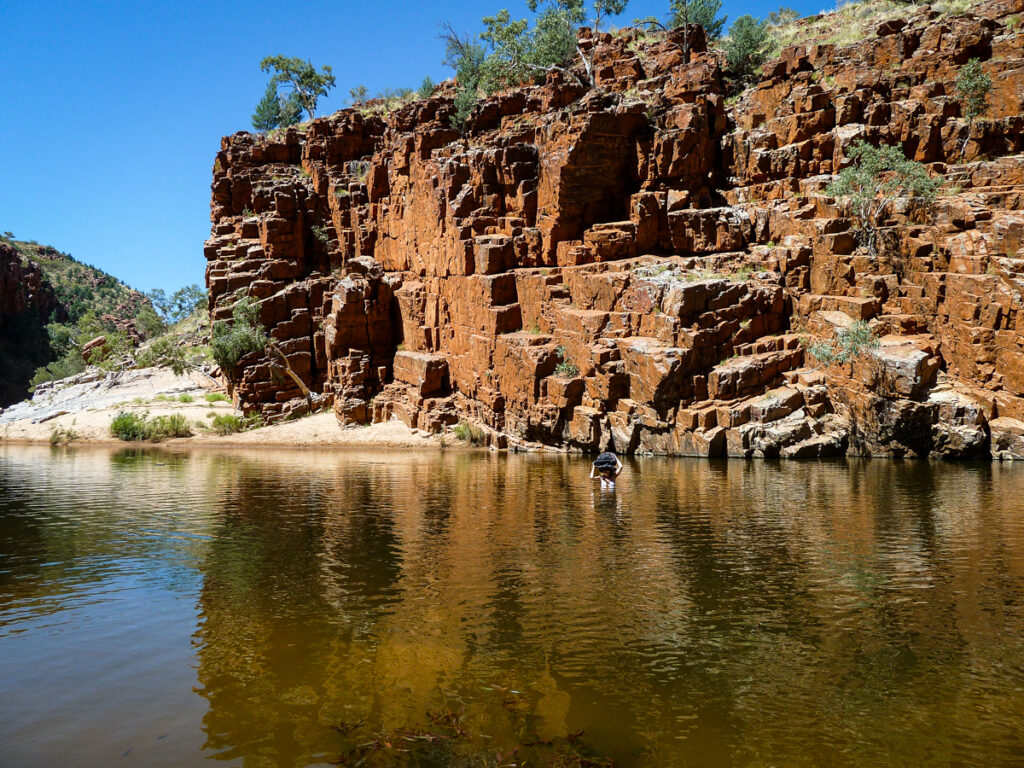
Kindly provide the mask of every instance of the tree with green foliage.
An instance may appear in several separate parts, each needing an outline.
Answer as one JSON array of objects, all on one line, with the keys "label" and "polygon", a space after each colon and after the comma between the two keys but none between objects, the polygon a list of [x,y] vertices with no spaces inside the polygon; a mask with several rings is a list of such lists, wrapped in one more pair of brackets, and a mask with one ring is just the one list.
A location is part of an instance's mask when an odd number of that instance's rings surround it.
[{"label": "tree with green foliage", "polygon": [[146,297],[159,314],[166,320],[171,310],[171,300],[163,289],[154,289],[145,293]]},{"label": "tree with green foliage", "polygon": [[152,305],[144,305],[137,314],[135,320],[135,326],[145,339],[151,339],[156,337],[163,333],[167,328],[165,323],[155,310]]},{"label": "tree with green foliage", "polygon": [[57,360],[36,370],[31,383],[33,387],[44,382],[69,376],[84,370],[87,365],[81,350],[90,342],[100,337],[105,339],[104,344],[90,352],[88,363],[107,371],[122,370],[130,366],[133,343],[127,332],[118,328],[115,323],[100,316],[95,309],[88,309],[72,323],[51,322],[46,326],[50,339],[51,349],[59,356]]},{"label": "tree with green foliage", "polygon": [[593,49],[585,50],[579,46],[577,38],[579,29],[584,26],[590,26],[595,32],[600,31],[602,23],[608,16],[617,16],[624,12],[629,0],[595,0],[591,3],[592,13],[589,18],[584,0],[547,0],[543,3],[539,0],[527,0],[527,7],[535,14],[541,6],[545,6],[536,20],[530,48],[533,66],[545,69],[558,68],[571,75],[568,64],[574,52],[579,55],[585,69],[586,77],[582,83],[586,88],[594,85],[593,64]]},{"label": "tree with green foliage", "polygon": [[257,104],[251,119],[253,128],[261,133],[265,133],[277,127],[281,122],[281,104],[276,83],[269,81],[265,93]]},{"label": "tree with green foliage", "polygon": [[250,353],[263,351],[269,342],[269,338],[259,318],[259,304],[249,296],[236,302],[232,311],[232,321],[217,321],[212,328],[211,350],[215,360],[225,373],[229,374],[233,373],[240,359]]},{"label": "tree with green foliage", "polygon": [[281,98],[280,103],[280,116],[279,127],[287,127],[299,124],[302,120],[304,107],[296,92],[292,92],[288,97]]},{"label": "tree with green foliage", "polygon": [[[592,50],[580,47],[577,40],[579,28],[588,24],[597,31],[608,16],[617,15],[625,10],[628,0],[596,0],[591,4],[592,14],[589,18],[585,0],[527,0],[528,9],[535,14],[532,26],[527,19],[512,19],[508,9],[483,19],[485,29],[478,38],[483,44],[465,35],[457,34],[449,24],[444,25],[441,37],[446,43],[445,64],[455,69],[459,88],[455,102],[456,110],[453,122],[460,126],[482,92],[488,93],[498,88],[520,84],[554,69],[561,71],[589,89],[593,84]],[[572,68],[572,61],[578,54],[586,73],[582,78]]]},{"label": "tree with green foliage", "polygon": [[726,61],[728,73],[741,84],[748,84],[756,79],[765,60],[770,38],[769,26],[764,22],[749,15],[743,15],[736,19],[731,26],[726,44]]},{"label": "tree with green foliage", "polygon": [[197,284],[190,284],[179,289],[172,294],[170,301],[172,322],[179,322],[199,312],[208,299],[206,288]]},{"label": "tree with green foliage", "polygon": [[429,76],[425,76],[416,94],[421,98],[426,99],[431,97],[433,93],[435,85],[433,81]]},{"label": "tree with green foliage", "polygon": [[797,11],[789,7],[781,6],[778,10],[770,13],[767,18],[768,24],[774,27],[782,26],[793,22],[801,18],[801,14]]},{"label": "tree with green foliage", "polygon": [[961,154],[965,151],[973,125],[974,121],[988,109],[988,96],[992,86],[991,77],[984,71],[978,58],[972,58],[959,69],[954,88],[961,108],[961,113],[968,121],[968,136],[964,139]]},{"label": "tree with green foliage", "polygon": [[361,84],[349,90],[351,104],[355,107],[360,107],[365,103],[368,97],[368,90],[366,86]]},{"label": "tree with green foliage", "polygon": [[486,57],[486,51],[480,43],[476,42],[467,34],[458,34],[450,23],[444,23],[440,38],[444,41],[446,54],[443,63],[455,70],[457,89],[454,104],[455,111],[451,119],[454,127],[461,128],[479,99],[479,93],[483,85],[483,67]]},{"label": "tree with green foliage", "polygon": [[862,141],[855,141],[845,153],[853,161],[850,166],[842,170],[828,186],[826,191],[830,195],[848,202],[851,214],[858,228],[862,243],[873,257],[878,254],[877,235],[881,221],[898,199],[908,199],[919,204],[928,204],[936,197],[940,182],[929,175],[926,166],[906,157],[900,148],[893,146],[874,147]]},{"label": "tree with green foliage", "polygon": [[269,56],[260,61],[260,70],[266,72],[273,72],[271,82],[275,87],[280,86],[290,87],[300,103],[311,119],[315,117],[315,111],[320,97],[325,97],[336,82],[330,66],[323,66],[319,72],[310,62],[283,56]]},{"label": "tree with green foliage", "polygon": [[479,37],[489,44],[491,52],[486,58],[482,68],[488,91],[501,87],[518,85],[531,79],[538,71],[546,71],[546,68],[539,67],[534,60],[531,35],[529,33],[529,23],[526,19],[512,20],[507,9],[502,9],[494,16],[482,18],[485,29]]},{"label": "tree with green foliage", "polygon": [[198,284],[192,284],[178,289],[169,297],[163,289],[155,289],[145,293],[146,297],[162,318],[165,323],[170,324],[176,323],[187,318],[196,313],[207,300],[206,289]]},{"label": "tree with green foliage", "polygon": [[718,16],[722,6],[721,0],[672,0],[670,27],[675,28],[690,24],[698,24],[704,29],[707,41],[712,42],[720,38],[727,16]]}]

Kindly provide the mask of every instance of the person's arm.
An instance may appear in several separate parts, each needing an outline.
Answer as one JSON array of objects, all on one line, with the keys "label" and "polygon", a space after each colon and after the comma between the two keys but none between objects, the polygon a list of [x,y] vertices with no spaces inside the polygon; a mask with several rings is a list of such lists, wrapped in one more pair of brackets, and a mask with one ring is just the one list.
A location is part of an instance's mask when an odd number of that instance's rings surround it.
[{"label": "person's arm", "polygon": [[615,458],[617,466],[616,468],[615,475],[613,476],[617,477],[621,472],[623,468],[623,466],[621,462],[616,456]]}]

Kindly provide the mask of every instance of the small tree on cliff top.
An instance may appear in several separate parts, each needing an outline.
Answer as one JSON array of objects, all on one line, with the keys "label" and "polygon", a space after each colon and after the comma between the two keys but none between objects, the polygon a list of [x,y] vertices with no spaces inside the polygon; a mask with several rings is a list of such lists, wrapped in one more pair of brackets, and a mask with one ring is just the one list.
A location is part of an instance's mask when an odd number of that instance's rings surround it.
[{"label": "small tree on cliff top", "polygon": [[881,221],[896,200],[906,198],[919,203],[929,203],[937,194],[939,182],[928,175],[926,167],[922,164],[907,158],[899,148],[894,146],[875,147],[858,140],[845,152],[853,162],[851,166],[841,171],[834,181],[829,184],[826,191],[831,196],[849,201],[851,215],[859,229],[862,242],[873,256],[877,255],[877,232]]},{"label": "small tree on cliff top", "polygon": [[707,41],[710,42],[718,40],[728,16],[717,16],[722,6],[721,0],[672,0],[671,9],[672,16],[670,26],[674,28],[691,24],[697,24],[703,27]]},{"label": "small tree on cliff top", "polygon": [[743,15],[735,20],[729,30],[729,37],[725,47],[726,53],[727,71],[737,80],[745,85],[755,80],[765,59],[771,32],[766,23],[749,15]]},{"label": "small tree on cliff top", "polygon": [[281,121],[281,107],[276,84],[272,80],[267,86],[264,96],[257,104],[251,120],[254,129],[264,133],[277,127]]},{"label": "small tree on cliff top", "polygon": [[360,84],[349,90],[351,104],[355,107],[359,107],[365,104],[368,98],[368,90],[366,86],[362,84]]},{"label": "small tree on cliff top", "polygon": [[[488,45],[482,52],[485,56],[479,68],[480,86],[487,92],[499,87],[521,84],[552,69],[561,70],[587,87],[593,86],[593,71],[592,52],[581,47],[577,39],[578,29],[588,24],[597,31],[608,16],[622,14],[629,0],[596,0],[591,4],[592,14],[589,19],[586,0],[527,0],[527,8],[536,15],[532,27],[527,19],[512,19],[507,9],[484,19],[485,31],[478,37]],[[474,47],[479,45],[468,38],[454,34],[449,24],[441,37],[446,41],[446,63],[458,70],[457,62],[478,54]],[[570,69],[572,59],[578,53],[586,71],[582,79]]]},{"label": "small tree on cliff top", "polygon": [[298,96],[297,92],[292,92],[288,97],[280,99],[280,127],[286,127],[296,125],[302,121],[303,106]]},{"label": "small tree on cliff top", "polygon": [[314,118],[318,99],[326,95],[335,85],[335,79],[330,66],[323,66],[319,73],[310,62],[283,56],[271,56],[263,59],[260,63],[261,71],[274,73],[270,82],[276,86],[281,85],[292,88],[303,108],[308,113],[310,118]]}]

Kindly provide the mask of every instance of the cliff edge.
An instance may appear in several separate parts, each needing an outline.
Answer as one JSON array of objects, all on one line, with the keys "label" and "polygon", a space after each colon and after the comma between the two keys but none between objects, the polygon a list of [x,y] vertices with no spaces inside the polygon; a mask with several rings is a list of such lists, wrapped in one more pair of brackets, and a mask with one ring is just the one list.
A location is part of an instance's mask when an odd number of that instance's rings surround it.
[{"label": "cliff edge", "polygon": [[[310,391],[323,393],[343,425],[397,419],[431,433],[465,421],[497,447],[543,445],[677,455],[819,457],[841,455],[1024,458],[1024,249],[1024,35],[1015,29],[1022,2],[983,2],[957,17],[910,5],[906,17],[882,21],[861,43],[788,47],[765,67],[759,82],[737,99],[727,99],[719,53],[707,51],[697,26],[653,37],[635,31],[587,36],[581,44],[594,55],[596,87],[588,91],[553,72],[544,84],[502,92],[481,102],[460,131],[452,128],[450,90],[385,113],[352,108],[267,137],[243,133],[224,138],[214,168],[207,278],[213,320],[227,320],[237,298],[252,296],[275,343]],[[849,159],[848,148],[857,140],[898,146],[945,183],[932,207],[898,206],[881,224],[877,256],[861,247],[848,214],[824,189]],[[227,377],[239,404],[273,419],[308,407],[306,397],[270,358],[253,352]],[[994,85],[984,118],[968,123],[952,93],[958,67],[978,58]],[[879,345],[852,359],[823,366],[806,353],[812,342],[831,340],[860,320],[869,324]]]}]

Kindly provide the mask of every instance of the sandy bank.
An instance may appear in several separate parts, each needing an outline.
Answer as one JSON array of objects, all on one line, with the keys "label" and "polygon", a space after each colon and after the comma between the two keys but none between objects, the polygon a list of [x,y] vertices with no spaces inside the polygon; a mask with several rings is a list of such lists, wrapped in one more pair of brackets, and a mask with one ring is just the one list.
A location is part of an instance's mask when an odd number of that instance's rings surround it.
[{"label": "sandy bank", "polygon": [[372,446],[394,448],[420,448],[441,446],[439,437],[421,434],[396,421],[342,429],[332,413],[323,413],[236,434],[220,436],[208,426],[215,415],[235,412],[229,401],[208,402],[206,398],[216,392],[212,381],[200,375],[177,376],[167,369],[146,369],[121,377],[79,377],[67,385],[53,387],[38,393],[32,400],[12,406],[0,413],[0,442],[49,443],[54,432],[74,433],[73,443],[126,445],[109,434],[110,423],[120,410],[149,415],[182,414],[193,427],[194,437],[163,441],[162,445],[218,445],[323,447],[338,446]]}]

